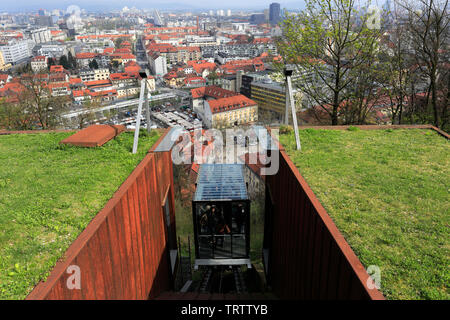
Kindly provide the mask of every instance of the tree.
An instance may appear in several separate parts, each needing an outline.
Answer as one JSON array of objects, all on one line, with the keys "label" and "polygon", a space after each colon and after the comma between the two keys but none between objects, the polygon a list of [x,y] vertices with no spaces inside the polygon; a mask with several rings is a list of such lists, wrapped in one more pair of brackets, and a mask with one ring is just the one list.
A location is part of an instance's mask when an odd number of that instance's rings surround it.
[{"label": "tree", "polygon": [[31,117],[37,122],[40,128],[45,129],[52,129],[60,125],[62,113],[65,109],[68,98],[65,96],[53,96],[49,86],[48,82],[41,77],[42,74],[34,74],[30,75],[23,75],[20,82],[24,89],[20,96],[20,107]]},{"label": "tree", "polygon": [[401,124],[407,101],[410,96],[414,94],[412,91],[411,85],[414,80],[415,72],[413,58],[410,52],[410,32],[407,26],[402,23],[398,23],[401,19],[403,13],[397,9],[390,13],[390,14],[398,24],[390,30],[390,37],[382,47],[379,58],[381,67],[380,69],[382,92],[389,98],[390,104],[391,120],[392,124]]},{"label": "tree", "polygon": [[115,47],[116,48],[120,48],[121,44],[125,41],[124,40],[123,38],[118,38],[114,41]]},{"label": "tree", "polygon": [[[79,113],[76,119],[78,128],[82,129],[87,125],[94,120],[95,120],[95,109],[99,108],[101,105],[98,101],[92,100],[87,100],[87,102],[83,103],[83,112]],[[86,94],[84,98],[87,98]]]},{"label": "tree", "polygon": [[371,122],[370,115],[374,112],[374,107],[381,97],[379,86],[382,76],[381,67],[375,59],[377,54],[373,50],[372,55],[373,59],[368,60],[361,68],[356,68],[350,71],[355,80],[348,91],[350,93],[348,100],[343,102],[341,109],[342,119],[345,124],[352,124],[363,125]]},{"label": "tree", "polygon": [[4,98],[0,98],[0,128],[8,130],[29,130],[33,129],[33,124],[34,120],[33,115],[29,114],[23,109],[19,103],[7,102]]},{"label": "tree", "polygon": [[448,71],[445,64],[448,64],[448,49],[450,45],[449,32],[449,21],[448,0],[421,0],[413,1],[399,0],[398,4],[408,12],[408,27],[411,33],[410,39],[414,52],[415,61],[423,75],[428,79],[429,85],[427,96],[427,104],[432,109],[434,126],[438,127],[444,127],[448,122],[448,92],[447,94],[449,84]]},{"label": "tree", "polygon": [[48,58],[48,68],[49,70],[51,66],[56,65],[56,62],[54,58]]},{"label": "tree", "polygon": [[68,53],[68,60],[70,67],[70,69],[75,69],[77,68],[77,64],[76,60],[73,56],[70,50]]},{"label": "tree", "polygon": [[119,67],[119,62],[117,60],[113,60],[111,63],[111,64],[114,69],[118,69]]},{"label": "tree", "polygon": [[62,55],[59,60],[59,64],[63,66],[64,68],[65,69],[67,70],[71,69],[71,66],[68,59],[65,55]]},{"label": "tree", "polygon": [[93,60],[89,62],[89,67],[92,69],[98,69],[99,67],[99,66],[96,59],[93,59]]},{"label": "tree", "polygon": [[[306,0],[306,10],[298,15],[286,13],[286,20],[281,24],[283,36],[276,40],[277,46],[285,64],[293,64],[298,78],[293,81],[300,91],[304,93],[306,100],[318,107],[329,115],[332,125],[337,125],[340,114],[340,109],[344,101],[348,101],[354,93],[351,89],[357,81],[359,73],[354,71],[368,64],[380,35],[380,30],[373,28],[369,28],[367,22],[370,15],[360,15],[355,8],[355,0]],[[360,23],[355,19],[358,14],[361,18]]]},{"label": "tree", "polygon": [[217,74],[216,70],[212,70],[208,75],[207,77],[210,82],[210,84],[214,85],[219,78],[218,74]]}]

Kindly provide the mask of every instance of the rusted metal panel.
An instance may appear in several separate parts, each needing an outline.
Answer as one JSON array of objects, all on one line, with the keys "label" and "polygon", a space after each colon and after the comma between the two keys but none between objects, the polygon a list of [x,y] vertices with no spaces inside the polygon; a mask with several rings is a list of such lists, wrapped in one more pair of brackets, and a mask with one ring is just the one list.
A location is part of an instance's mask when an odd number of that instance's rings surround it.
[{"label": "rusted metal panel", "polygon": [[62,144],[66,144],[83,147],[98,147],[103,145],[121,133],[125,131],[125,126],[121,125],[93,125],[81,130],[67,138],[59,142]]},{"label": "rusted metal panel", "polygon": [[300,299],[384,299],[383,295],[376,289],[369,290],[366,286],[366,281],[369,276],[360,262],[308,185],[283,149],[280,149],[280,165],[278,174],[273,176],[267,176],[266,181],[274,203],[269,205],[273,228],[272,235],[264,235],[272,240],[270,247],[272,253],[270,257],[269,278],[275,294],[281,298]]},{"label": "rusted metal panel", "polygon": [[[168,262],[167,233],[164,223],[161,201],[161,190],[172,190],[173,176],[169,152],[156,154],[150,151],[104,207],[68,249],[63,259],[57,263],[46,281],[39,283],[26,299],[148,299],[170,289],[170,267]],[[65,283],[70,275],[66,271],[69,265],[76,265],[80,267],[81,275],[81,289],[70,290]],[[170,193],[171,211],[171,218],[175,219],[173,192]]]}]

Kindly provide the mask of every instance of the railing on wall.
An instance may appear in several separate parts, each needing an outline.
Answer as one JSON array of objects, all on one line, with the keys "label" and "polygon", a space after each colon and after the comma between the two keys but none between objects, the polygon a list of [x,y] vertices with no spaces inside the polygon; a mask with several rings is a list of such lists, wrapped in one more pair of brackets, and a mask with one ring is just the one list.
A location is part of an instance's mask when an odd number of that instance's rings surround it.
[{"label": "railing on wall", "polygon": [[[63,259],[56,264],[47,280],[38,284],[26,299],[150,299],[172,288],[170,259],[169,236],[175,237],[175,232],[168,232],[164,219],[163,205],[169,200],[171,229],[175,230],[172,165],[170,152],[157,153],[153,152],[168,131],[167,130],[108,202],[67,250]],[[80,272],[80,289],[75,288],[76,269]]]}]

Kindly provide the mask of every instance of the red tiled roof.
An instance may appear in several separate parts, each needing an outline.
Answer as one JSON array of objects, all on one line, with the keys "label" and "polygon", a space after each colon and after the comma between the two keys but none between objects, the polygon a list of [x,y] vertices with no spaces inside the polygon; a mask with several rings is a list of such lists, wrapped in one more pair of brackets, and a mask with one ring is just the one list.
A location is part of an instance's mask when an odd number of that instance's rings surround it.
[{"label": "red tiled roof", "polygon": [[136,75],[131,73],[126,73],[126,72],[124,73],[114,73],[110,74],[110,79],[113,81],[123,80],[130,79],[137,79]]},{"label": "red tiled roof", "polygon": [[110,96],[110,95],[115,96],[117,95],[117,90],[115,89],[111,89],[113,90],[108,90],[92,92],[89,92],[89,95],[93,97]]},{"label": "red tiled roof", "polygon": [[98,54],[97,53],[87,52],[84,52],[76,54],[76,59],[92,59],[98,56]]},{"label": "red tiled roof", "polygon": [[43,61],[47,60],[47,57],[45,56],[37,56],[33,58],[32,61],[34,62]]},{"label": "red tiled roof", "polygon": [[185,84],[198,83],[206,83],[206,80],[204,78],[200,77],[190,77],[185,79],[184,78],[184,82]]},{"label": "red tiled roof", "polygon": [[106,79],[108,80],[104,80],[88,81],[87,81],[83,83],[87,86],[91,86],[106,85],[111,85],[111,84],[110,80]]},{"label": "red tiled roof", "polygon": [[115,49],[114,52],[114,53],[123,54],[130,54],[132,53],[131,49],[127,48],[117,48],[119,49]]},{"label": "red tiled roof", "polygon": [[65,82],[66,80],[66,74],[64,73],[53,73],[49,75],[49,80],[52,82]]},{"label": "red tiled roof", "polygon": [[212,71],[215,69],[216,69],[216,64],[212,62],[206,62],[202,63],[195,63],[190,65],[194,68],[194,69],[197,74],[203,73],[202,72],[206,69]]},{"label": "red tiled roof", "polygon": [[53,91],[54,89],[61,88],[65,87],[66,88],[69,90],[69,83],[65,82],[67,83],[50,83],[46,86],[48,87],[50,91]]},{"label": "red tiled roof", "polygon": [[105,48],[103,52],[105,54],[112,54],[114,52],[114,48],[108,48],[110,47],[106,48]]},{"label": "red tiled roof", "polygon": [[79,97],[90,94],[88,90],[72,90],[72,93],[73,97]]},{"label": "red tiled roof", "polygon": [[50,72],[53,73],[64,72],[64,69],[62,65],[53,65],[51,66],[50,67]]},{"label": "red tiled roof", "polygon": [[272,39],[270,38],[255,38],[253,41],[254,44],[268,43],[272,42]]},{"label": "red tiled roof", "polygon": [[210,108],[212,113],[218,113],[233,110],[239,109],[245,107],[254,106],[258,105],[254,101],[241,94],[230,97],[213,100],[208,101]]},{"label": "red tiled roof", "polygon": [[194,100],[202,97],[211,97],[216,98],[216,99],[229,97],[238,95],[238,93],[221,88],[217,86],[208,86],[204,87],[198,88],[191,90],[191,94]]},{"label": "red tiled roof", "polygon": [[136,56],[132,54],[123,54],[121,58],[124,59],[128,59],[132,60],[134,59],[135,61],[136,57]]},{"label": "red tiled roof", "polygon": [[81,84],[82,82],[81,78],[70,78],[69,81],[70,84]]},{"label": "red tiled roof", "polygon": [[113,39],[122,38],[130,38],[134,36],[131,34],[103,34],[101,35],[92,35],[76,36],[76,39],[90,39],[107,38]]}]

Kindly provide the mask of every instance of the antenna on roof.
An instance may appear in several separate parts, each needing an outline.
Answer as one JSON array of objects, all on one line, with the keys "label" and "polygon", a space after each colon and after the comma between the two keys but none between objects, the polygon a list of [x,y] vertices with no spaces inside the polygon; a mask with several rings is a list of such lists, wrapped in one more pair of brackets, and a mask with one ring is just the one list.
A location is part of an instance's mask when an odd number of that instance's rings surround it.
[{"label": "antenna on roof", "polygon": [[288,125],[289,123],[289,114],[288,109],[290,103],[292,113],[293,123],[295,134],[296,140],[297,150],[301,150],[301,147],[299,135],[297,122],[297,118],[294,101],[292,89],[291,77],[293,73],[293,68],[288,66],[287,65],[284,69],[284,74],[286,78],[286,105],[285,120],[285,124]]}]

